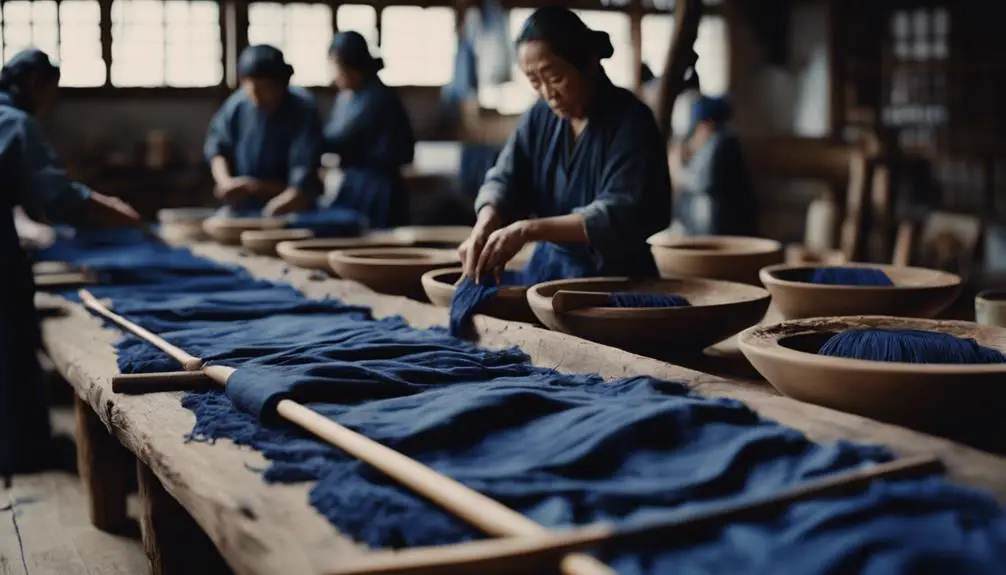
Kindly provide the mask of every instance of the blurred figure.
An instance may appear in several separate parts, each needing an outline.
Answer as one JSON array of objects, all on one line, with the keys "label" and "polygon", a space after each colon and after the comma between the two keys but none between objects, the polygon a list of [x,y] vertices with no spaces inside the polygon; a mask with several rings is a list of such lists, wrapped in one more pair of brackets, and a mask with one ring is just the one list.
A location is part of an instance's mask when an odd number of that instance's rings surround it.
[{"label": "blurred figure", "polygon": [[756,231],[756,205],[739,141],[730,128],[729,122],[732,116],[731,106],[726,99],[701,96],[693,103],[691,129],[682,142],[672,147],[669,158],[672,180],[677,197],[675,203],[675,218],[687,235],[754,235]]},{"label": "blurred figure", "polygon": [[241,85],[227,100],[211,120],[204,147],[204,154],[211,167],[217,198],[236,212],[275,215],[314,208],[322,189],[318,178],[321,150],[321,121],[314,98],[307,90],[289,85],[294,68],[285,62],[281,51],[269,45],[254,45],[245,49],[239,57],[238,68]]},{"label": "blurred figure", "polygon": [[324,128],[324,152],[338,156],[338,168],[331,168],[323,201],[325,206],[336,205],[354,209],[367,218],[370,228],[388,228],[407,224],[409,219],[409,201],[401,175],[401,169],[413,161],[415,142],[410,120],[396,91],[383,83],[377,73],[383,66],[383,60],[372,56],[364,37],[355,31],[336,33],[329,52],[334,81],[339,90],[328,124]]}]

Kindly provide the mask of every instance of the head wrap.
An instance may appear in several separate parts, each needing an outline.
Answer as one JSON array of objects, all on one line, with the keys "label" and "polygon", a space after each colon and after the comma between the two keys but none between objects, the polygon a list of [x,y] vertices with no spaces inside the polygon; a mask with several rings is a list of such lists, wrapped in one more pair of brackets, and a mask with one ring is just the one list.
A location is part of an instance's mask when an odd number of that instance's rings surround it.
[{"label": "head wrap", "polygon": [[696,125],[701,122],[706,121],[711,121],[718,125],[726,122],[730,120],[732,116],[732,107],[726,97],[718,97],[700,96],[692,105],[692,124]]},{"label": "head wrap", "polygon": [[28,92],[30,88],[29,83],[35,78],[58,81],[60,77],[60,69],[52,63],[49,57],[45,52],[34,48],[24,50],[18,53],[7,62],[0,71],[0,91],[7,94],[14,106],[28,113],[34,113],[30,100]]},{"label": "head wrap", "polygon": [[548,45],[555,54],[567,61],[581,72],[587,71],[591,65],[612,56],[614,51],[608,33],[592,30],[571,10],[556,6],[547,6],[538,9],[526,20],[514,43],[518,46],[531,41],[541,41]]},{"label": "head wrap", "polygon": [[278,49],[269,45],[252,45],[243,50],[238,61],[238,72],[240,77],[265,78],[274,79],[284,83],[288,82],[294,71],[292,66],[285,62],[282,52]]},{"label": "head wrap", "polygon": [[339,63],[349,68],[363,72],[375,73],[384,67],[383,59],[372,57],[366,39],[356,31],[347,31],[336,34],[332,41],[329,52],[337,58]]}]

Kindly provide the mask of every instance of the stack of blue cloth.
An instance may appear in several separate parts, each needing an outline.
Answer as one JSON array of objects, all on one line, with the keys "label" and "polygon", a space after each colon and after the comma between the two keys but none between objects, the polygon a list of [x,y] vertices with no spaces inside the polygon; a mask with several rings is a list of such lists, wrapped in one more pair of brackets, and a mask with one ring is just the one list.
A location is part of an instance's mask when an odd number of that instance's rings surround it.
[{"label": "stack of blue cloth", "polygon": [[[807,479],[892,458],[884,448],[846,443],[818,444],[791,429],[763,419],[741,402],[696,396],[680,383],[639,376],[605,383],[598,375],[568,375],[533,365],[520,349],[487,350],[449,335],[444,329],[414,329],[400,318],[373,319],[368,309],[332,300],[309,300],[290,287],[256,280],[243,270],[217,265],[180,250],[123,239],[121,244],[58,243],[42,257],[86,264],[118,282],[94,291],[113,300],[116,311],[209,363],[237,367],[225,391],[188,393],[182,403],[196,415],[193,440],[229,439],[261,451],[270,462],[264,480],[283,483],[314,481],[309,502],[342,532],[374,547],[445,544],[482,537],[477,531],[354,458],[278,420],[274,407],[281,398],[292,398],[346,426],[418,460],[551,528],[608,520],[623,524],[710,507],[779,491]],[[647,540],[606,551],[602,558],[623,574],[704,573],[1006,573],[1006,516],[990,496],[933,477],[877,481],[862,492],[795,503],[784,511],[664,541]],[[128,373],[178,370],[178,366],[151,345],[127,335],[117,344],[119,368]]]}]

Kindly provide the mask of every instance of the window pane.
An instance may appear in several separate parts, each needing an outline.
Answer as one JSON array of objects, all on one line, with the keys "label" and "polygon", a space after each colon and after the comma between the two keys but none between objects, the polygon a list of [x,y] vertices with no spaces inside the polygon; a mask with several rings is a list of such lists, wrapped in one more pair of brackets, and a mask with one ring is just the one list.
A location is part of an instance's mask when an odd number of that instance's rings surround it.
[{"label": "window pane", "polygon": [[[700,23],[695,48],[698,58],[696,65],[703,93],[710,95],[720,95],[727,91],[729,79],[727,40],[725,21],[719,16],[705,16]],[[643,59],[656,75],[660,75],[664,68],[673,30],[673,18],[669,15],[645,15],[642,21],[642,43]]]},{"label": "window pane", "polygon": [[31,2],[27,0],[12,0],[3,4],[3,19],[5,24],[27,24],[31,22]]},{"label": "window pane", "polygon": [[456,41],[453,10],[448,8],[427,8],[395,6],[382,10],[382,40],[381,51],[386,67],[380,74],[383,80],[390,85],[440,86],[449,82],[453,73],[453,64]]},{"label": "window pane", "polygon": [[248,37],[250,44],[270,44],[282,50],[285,58],[294,67],[294,74],[290,81],[294,84],[308,86],[328,85],[330,81],[327,53],[332,35],[332,14],[330,6],[323,4],[291,3],[283,5],[274,3],[257,2],[250,5]]},{"label": "window pane", "polygon": [[74,87],[92,87],[104,85],[106,77],[106,69],[102,54],[100,35],[100,8],[97,0],[64,0],[59,4],[60,46],[59,58],[61,62],[61,70],[60,85]]},{"label": "window pane", "polygon": [[338,31],[356,31],[366,38],[373,52],[378,43],[377,24],[377,14],[375,9],[369,5],[349,4],[343,4],[338,7],[336,14]]},{"label": "window pane", "polygon": [[222,79],[222,44],[217,3],[209,0],[114,0],[112,6],[113,59],[111,69],[112,84],[118,86],[162,86],[193,87],[218,85]]}]

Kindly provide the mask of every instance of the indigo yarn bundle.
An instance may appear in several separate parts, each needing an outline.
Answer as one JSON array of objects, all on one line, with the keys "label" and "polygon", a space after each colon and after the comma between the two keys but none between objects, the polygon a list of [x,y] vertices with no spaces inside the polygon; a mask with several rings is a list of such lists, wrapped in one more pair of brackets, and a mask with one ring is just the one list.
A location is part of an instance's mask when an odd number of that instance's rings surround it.
[{"label": "indigo yarn bundle", "polygon": [[611,294],[611,298],[610,307],[637,308],[689,307],[691,304],[687,299],[679,295],[672,294],[631,292],[619,292]]},{"label": "indigo yarn bundle", "polygon": [[996,364],[1006,362],[1006,357],[997,350],[982,346],[972,339],[966,339],[943,333],[908,329],[854,329],[832,336],[818,351],[819,355],[876,361],[923,364]]},{"label": "indigo yarn bundle", "polygon": [[815,268],[809,283],[825,285],[846,286],[870,286],[885,287],[894,285],[893,281],[881,270],[873,268],[839,267],[830,267],[826,268]]}]

